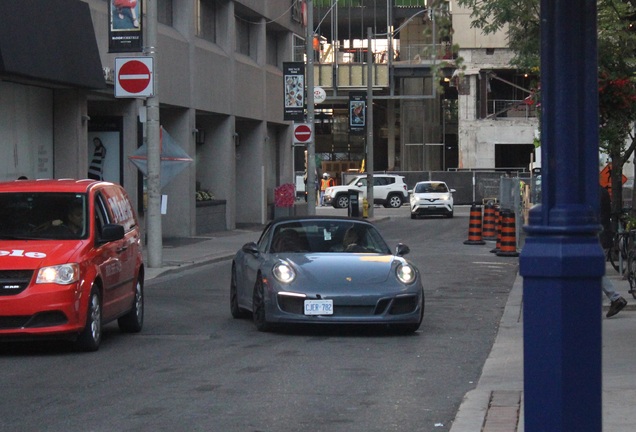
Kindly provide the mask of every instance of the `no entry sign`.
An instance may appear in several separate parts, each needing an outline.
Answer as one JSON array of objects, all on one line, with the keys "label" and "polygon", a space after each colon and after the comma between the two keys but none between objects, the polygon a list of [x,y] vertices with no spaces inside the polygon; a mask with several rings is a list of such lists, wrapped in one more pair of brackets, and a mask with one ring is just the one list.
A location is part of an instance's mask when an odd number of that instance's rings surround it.
[{"label": "no entry sign", "polygon": [[128,58],[115,58],[115,97],[146,97],[153,96],[154,92],[153,69],[152,57]]},{"label": "no entry sign", "polygon": [[294,124],[294,144],[304,144],[310,141],[312,137],[312,131],[311,127],[307,124],[303,123]]}]

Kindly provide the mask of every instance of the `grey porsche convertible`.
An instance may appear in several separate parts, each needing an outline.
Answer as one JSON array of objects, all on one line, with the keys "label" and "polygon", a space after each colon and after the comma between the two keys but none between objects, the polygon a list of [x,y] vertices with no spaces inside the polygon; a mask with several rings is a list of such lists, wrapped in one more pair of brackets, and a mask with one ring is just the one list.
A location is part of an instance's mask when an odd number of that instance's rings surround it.
[{"label": "grey porsche convertible", "polygon": [[252,318],[258,330],[269,331],[281,324],[368,324],[383,325],[398,333],[413,333],[421,326],[424,310],[424,294],[418,269],[403,257],[410,249],[406,246],[398,243],[393,254],[374,224],[364,220],[345,217],[307,216],[275,219],[265,227],[258,241],[245,244],[233,258],[230,291],[230,307],[233,318]]}]

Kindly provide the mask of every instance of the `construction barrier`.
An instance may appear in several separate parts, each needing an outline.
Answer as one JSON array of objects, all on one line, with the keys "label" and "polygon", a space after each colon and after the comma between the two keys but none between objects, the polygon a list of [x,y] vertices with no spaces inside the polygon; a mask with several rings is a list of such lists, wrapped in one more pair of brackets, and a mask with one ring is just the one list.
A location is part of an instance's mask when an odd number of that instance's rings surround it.
[{"label": "construction barrier", "polygon": [[483,221],[482,239],[486,240],[497,240],[496,226],[495,209],[495,204],[489,203],[484,206]]},{"label": "construction barrier", "polygon": [[495,209],[496,232],[496,244],[495,248],[490,251],[492,253],[498,253],[501,247],[501,213],[499,208],[498,205]]},{"label": "construction barrier", "polygon": [[509,210],[502,210],[501,215],[501,242],[500,249],[496,254],[498,256],[517,257],[519,254],[516,247],[516,236],[515,213]]},{"label": "construction barrier", "polygon": [[482,239],[482,217],[481,206],[473,204],[470,210],[469,223],[468,240],[464,241],[463,244],[474,245],[482,245],[486,243]]}]

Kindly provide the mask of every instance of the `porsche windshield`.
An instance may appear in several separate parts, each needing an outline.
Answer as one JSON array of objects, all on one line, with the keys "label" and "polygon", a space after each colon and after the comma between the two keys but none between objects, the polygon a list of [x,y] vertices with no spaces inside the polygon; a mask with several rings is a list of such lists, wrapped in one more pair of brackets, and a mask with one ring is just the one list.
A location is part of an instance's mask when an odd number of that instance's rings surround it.
[{"label": "porsche windshield", "polygon": [[88,233],[87,198],[85,194],[68,193],[28,192],[0,194],[0,239],[46,239],[57,240],[86,238]]},{"label": "porsche windshield", "polygon": [[336,220],[306,221],[300,220],[291,222],[281,223],[274,227],[271,238],[269,250],[273,253],[301,252],[349,252],[391,254],[390,250],[378,231],[371,225],[349,221]]}]

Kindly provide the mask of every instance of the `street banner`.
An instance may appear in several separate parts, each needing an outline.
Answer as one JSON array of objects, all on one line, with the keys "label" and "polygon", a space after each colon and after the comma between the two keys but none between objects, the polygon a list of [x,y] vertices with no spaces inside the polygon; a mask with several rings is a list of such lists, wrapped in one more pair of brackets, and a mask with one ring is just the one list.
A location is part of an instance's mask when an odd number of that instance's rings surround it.
[{"label": "street banner", "polygon": [[109,53],[142,52],[142,1],[134,0],[107,0],[110,6],[109,21]]},{"label": "street banner", "polygon": [[305,118],[304,112],[305,104],[305,89],[304,78],[305,66],[303,62],[285,62],[283,66],[284,92],[284,120],[289,121],[297,121],[302,122]]},{"label": "street banner", "polygon": [[366,93],[356,92],[351,92],[349,96],[349,132],[353,134],[364,134],[366,125]]}]

